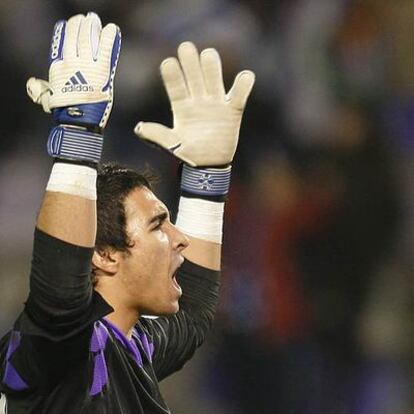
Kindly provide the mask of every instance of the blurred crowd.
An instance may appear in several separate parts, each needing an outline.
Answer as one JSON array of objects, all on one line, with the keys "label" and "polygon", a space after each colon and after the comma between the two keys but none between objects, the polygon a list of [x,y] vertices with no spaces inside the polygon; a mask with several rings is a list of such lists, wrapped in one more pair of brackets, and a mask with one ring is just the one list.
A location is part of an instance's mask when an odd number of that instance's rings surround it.
[{"label": "blurred crowd", "polygon": [[105,23],[113,20],[122,28],[123,42],[115,90],[115,105],[106,136],[104,159],[140,167],[150,165],[163,177],[157,189],[160,198],[176,208],[178,187],[175,161],[166,154],[144,146],[131,132],[137,120],[152,120],[171,124],[171,113],[157,68],[162,59],[175,53],[178,43],[192,39],[199,48],[216,47],[222,57],[227,88],[238,71],[249,67],[258,78],[244,117],[226,213],[223,270],[223,292],[214,332],[193,362],[181,373],[172,377],[164,386],[172,410],[177,413],[336,414],[406,414],[414,412],[414,178],[414,2],[410,0],[387,1],[383,0],[121,0],[0,0],[0,67],[1,89],[0,156],[0,336],[6,332],[21,309],[27,294],[33,226],[51,164],[44,147],[51,120],[25,96],[25,82],[29,76],[46,77],[49,39],[55,20],[94,9]]}]

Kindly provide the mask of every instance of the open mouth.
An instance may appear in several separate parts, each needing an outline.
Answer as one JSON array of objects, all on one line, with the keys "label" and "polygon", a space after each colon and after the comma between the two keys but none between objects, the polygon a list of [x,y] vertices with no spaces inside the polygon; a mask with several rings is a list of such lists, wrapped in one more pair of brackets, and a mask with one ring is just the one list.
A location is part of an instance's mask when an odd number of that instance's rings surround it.
[{"label": "open mouth", "polygon": [[182,294],[182,290],[179,284],[178,283],[177,278],[178,272],[180,265],[173,274],[172,277],[173,287],[178,291],[180,295]]},{"label": "open mouth", "polygon": [[175,273],[172,279],[173,284],[174,288],[180,293],[181,296],[182,290],[180,286],[177,281],[176,277]]},{"label": "open mouth", "polygon": [[184,257],[180,255],[179,257],[179,261],[172,276],[173,287],[174,287],[177,292],[178,290],[180,297],[182,293],[182,290],[177,280],[177,276],[180,268],[182,265],[184,261]]}]

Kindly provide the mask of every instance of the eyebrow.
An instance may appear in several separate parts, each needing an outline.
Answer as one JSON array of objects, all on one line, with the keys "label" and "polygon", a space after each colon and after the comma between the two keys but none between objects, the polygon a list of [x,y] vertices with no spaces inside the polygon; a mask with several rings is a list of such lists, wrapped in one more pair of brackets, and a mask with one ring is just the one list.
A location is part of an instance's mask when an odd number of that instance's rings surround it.
[{"label": "eyebrow", "polygon": [[164,211],[154,216],[149,220],[148,225],[149,226],[150,226],[154,223],[158,222],[162,222],[169,218],[169,215],[167,211]]}]

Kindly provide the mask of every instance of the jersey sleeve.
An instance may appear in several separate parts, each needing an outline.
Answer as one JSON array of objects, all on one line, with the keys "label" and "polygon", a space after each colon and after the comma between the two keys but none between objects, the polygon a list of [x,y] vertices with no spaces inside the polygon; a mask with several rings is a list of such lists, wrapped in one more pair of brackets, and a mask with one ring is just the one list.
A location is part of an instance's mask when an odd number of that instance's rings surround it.
[{"label": "jersey sleeve", "polygon": [[90,276],[91,257],[94,250],[63,242],[37,229],[35,231],[32,264],[30,278],[30,292],[23,311],[15,323],[12,331],[0,341],[0,391],[15,392],[25,391],[33,387],[47,387],[75,361],[88,355],[90,338],[94,322],[113,310],[98,293],[93,291]]},{"label": "jersey sleeve", "polygon": [[174,315],[152,319],[140,318],[140,324],[149,334],[152,341],[150,345],[153,365],[157,378],[161,380],[178,370],[191,358],[196,350],[204,341],[213,321],[218,298],[220,272],[204,268],[186,260],[181,268],[177,278],[183,292],[180,302],[180,310]]},{"label": "jersey sleeve", "polygon": [[91,260],[94,249],[74,245],[55,238],[37,229],[35,231],[32,264],[30,278],[30,292],[23,312],[18,321],[19,330],[23,334],[37,335],[55,341],[64,340],[82,331],[87,325],[113,311],[98,293],[94,292],[91,281]]}]

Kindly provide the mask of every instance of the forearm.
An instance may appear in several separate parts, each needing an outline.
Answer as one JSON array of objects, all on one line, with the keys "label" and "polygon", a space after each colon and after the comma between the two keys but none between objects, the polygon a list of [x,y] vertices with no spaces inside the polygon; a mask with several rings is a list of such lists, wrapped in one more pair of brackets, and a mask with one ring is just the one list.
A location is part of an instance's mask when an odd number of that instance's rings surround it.
[{"label": "forearm", "polygon": [[179,229],[189,238],[189,245],[183,252],[183,256],[191,262],[208,269],[218,271],[221,269],[222,231],[223,221],[224,203],[209,200],[207,195],[205,199],[201,198],[188,198],[183,194],[180,199],[179,208],[176,224]]},{"label": "forearm", "polygon": [[221,268],[221,244],[207,241],[194,237],[188,236],[190,243],[188,247],[184,250],[183,254],[185,258],[191,262],[208,269],[219,271]]},{"label": "forearm", "polygon": [[[221,169],[215,168],[206,168],[200,169],[184,166],[181,181],[181,195],[176,224],[179,229],[190,238],[190,244],[184,251],[184,256],[192,262],[209,269],[214,270],[221,270],[221,256],[223,228],[224,204],[229,187],[231,167]],[[209,185],[205,187],[199,184],[208,181]]]},{"label": "forearm", "polygon": [[75,245],[86,247],[93,247],[95,243],[96,227],[96,201],[81,197],[63,193],[46,191],[41,207],[37,222],[37,227],[44,232],[56,238]]}]

